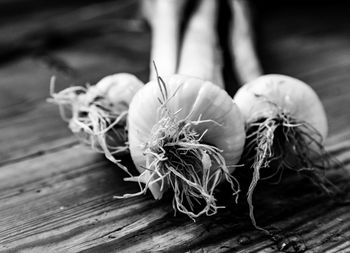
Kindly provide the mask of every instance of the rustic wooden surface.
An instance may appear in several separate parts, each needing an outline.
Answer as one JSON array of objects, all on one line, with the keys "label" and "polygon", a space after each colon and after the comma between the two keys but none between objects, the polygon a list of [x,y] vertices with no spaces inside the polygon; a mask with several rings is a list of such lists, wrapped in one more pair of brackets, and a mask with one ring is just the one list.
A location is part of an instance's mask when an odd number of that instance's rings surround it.
[{"label": "rustic wooden surface", "polygon": [[[276,231],[276,237],[272,238],[254,229],[251,225],[243,198],[237,206],[227,197],[223,186],[220,201],[228,207],[213,217],[204,217],[195,222],[182,215],[175,216],[168,197],[161,201],[154,201],[149,194],[140,197],[121,200],[112,199],[114,195],[137,190],[134,184],[121,181],[124,174],[101,156],[78,144],[60,118],[56,106],[47,103],[50,76],[56,75],[58,90],[73,84],[93,83],[105,75],[117,72],[131,72],[146,80],[149,54],[149,31],[138,16],[137,9],[138,1],[109,1],[90,3],[86,1],[77,1],[73,4],[68,1],[56,2],[52,5],[39,0],[34,6],[31,1],[18,0],[14,1],[0,0],[0,7],[0,190],[0,252],[177,252],[277,252],[283,250],[287,252],[350,252],[350,232],[349,177],[344,170],[329,170],[328,177],[345,192],[340,198],[329,197],[321,192],[307,180],[296,176],[290,176],[279,185],[260,184],[256,191],[256,217],[260,225],[267,226]],[[350,170],[350,24],[349,6],[341,3],[292,1],[264,4],[255,1],[260,56],[266,72],[288,74],[302,79],[314,87],[324,103],[329,118],[330,134],[327,144],[328,151],[345,165],[346,170]],[[126,164],[130,164],[129,158],[125,157]]]}]

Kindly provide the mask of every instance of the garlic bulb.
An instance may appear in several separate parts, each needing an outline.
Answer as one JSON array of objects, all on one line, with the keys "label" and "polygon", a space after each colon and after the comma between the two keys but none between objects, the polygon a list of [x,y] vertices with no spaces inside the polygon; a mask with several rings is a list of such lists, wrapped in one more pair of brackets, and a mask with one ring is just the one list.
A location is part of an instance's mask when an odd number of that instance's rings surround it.
[{"label": "garlic bulb", "polygon": [[[128,179],[128,180],[146,184],[144,188],[138,193],[133,195],[142,194],[149,188],[155,199],[160,199],[167,188],[172,188],[174,192],[174,207],[181,212],[185,213],[194,218],[204,213],[208,215],[216,213],[217,208],[213,194],[216,186],[224,179],[229,182],[234,190],[234,194],[238,193],[235,179],[230,175],[240,158],[244,144],[245,137],[243,119],[237,107],[226,92],[210,82],[180,75],[172,75],[164,81],[160,78],[145,85],[134,97],[130,105],[128,118],[129,132],[129,142],[131,156],[137,168],[141,172],[140,176]],[[193,210],[193,203],[198,200],[205,204],[201,211],[196,214]]]},{"label": "garlic bulb", "polygon": [[321,143],[327,137],[328,129],[327,118],[322,103],[313,89],[305,83],[297,79],[288,76],[275,74],[271,74],[262,76],[246,84],[239,89],[234,97],[234,100],[240,109],[247,123],[259,120],[257,119],[274,117],[280,113],[286,113],[298,120],[306,122],[314,128],[315,128],[322,138]]},{"label": "garlic bulb", "polygon": [[334,186],[324,177],[324,172],[330,163],[330,158],[324,148],[323,144],[328,132],[327,118],[321,102],[317,95],[310,86],[299,80],[285,75],[271,74],[259,77],[240,88],[234,97],[234,100],[242,112],[246,125],[247,137],[244,154],[245,161],[251,161],[251,166],[254,170],[252,180],[248,192],[248,201],[250,208],[250,215],[254,225],[257,227],[253,213],[252,195],[256,185],[260,178],[260,173],[262,169],[270,174],[268,178],[282,173],[283,169],[291,169],[303,174],[327,191],[329,191],[327,185]]},{"label": "garlic bulb", "polygon": [[87,87],[75,86],[67,88],[57,93],[53,92],[53,84],[52,87],[50,101],[59,105],[60,111],[63,119],[69,122],[69,126],[72,132],[78,136],[82,142],[91,146],[93,150],[104,153],[109,160],[116,163],[126,170],[113,155],[122,153],[128,150],[127,143],[126,119],[128,108],[132,98],[137,91],[143,86],[143,83],[132,74],[121,73],[105,77],[99,81],[96,85]]}]

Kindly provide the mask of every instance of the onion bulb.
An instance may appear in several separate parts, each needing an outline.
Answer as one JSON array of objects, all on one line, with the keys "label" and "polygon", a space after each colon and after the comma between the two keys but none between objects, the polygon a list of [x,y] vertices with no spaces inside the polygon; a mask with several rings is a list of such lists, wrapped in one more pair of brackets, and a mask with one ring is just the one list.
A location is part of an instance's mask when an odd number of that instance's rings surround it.
[{"label": "onion bulb", "polygon": [[325,177],[321,174],[327,166],[329,158],[323,146],[324,141],[327,136],[328,127],[326,115],[320,100],[314,90],[309,86],[303,82],[294,78],[283,75],[272,74],[262,76],[246,84],[239,89],[234,98],[243,115],[246,124],[247,138],[245,148],[245,158],[251,161],[253,170],[253,177],[249,187],[247,196],[250,209],[250,216],[255,226],[256,226],[253,214],[252,194],[260,177],[260,170],[274,166],[275,170],[270,172],[269,178],[282,172],[284,168],[295,170],[309,177],[316,183],[326,189],[325,184]]},{"label": "onion bulb", "polygon": [[[178,75],[173,75],[163,81],[160,77],[148,83],[135,95],[130,104],[128,117],[130,154],[141,175],[129,178],[125,180],[138,182],[141,188],[139,193],[123,195],[123,197],[135,196],[145,193],[149,188],[155,199],[160,199],[165,191],[170,188],[174,191],[173,205],[174,209],[186,214],[193,219],[203,214],[211,215],[216,213],[218,208],[214,194],[214,190],[219,183],[224,180],[231,184],[235,197],[240,189],[237,181],[230,175],[240,158],[244,144],[245,138],[243,119],[237,107],[226,92],[210,82],[195,78]],[[199,203],[200,211],[195,210]]]},{"label": "onion bulb", "polygon": [[128,148],[126,144],[127,138],[126,119],[129,105],[131,100],[134,95],[144,84],[133,75],[125,73],[119,73],[102,78],[96,85],[87,87],[75,86],[67,88],[57,93],[54,92],[53,79],[51,86],[51,97],[50,101],[59,105],[61,115],[63,119],[69,123],[69,127],[73,133],[77,135],[83,143],[90,145],[93,150],[104,153],[108,159],[126,169],[114,158],[114,154],[126,152]]}]

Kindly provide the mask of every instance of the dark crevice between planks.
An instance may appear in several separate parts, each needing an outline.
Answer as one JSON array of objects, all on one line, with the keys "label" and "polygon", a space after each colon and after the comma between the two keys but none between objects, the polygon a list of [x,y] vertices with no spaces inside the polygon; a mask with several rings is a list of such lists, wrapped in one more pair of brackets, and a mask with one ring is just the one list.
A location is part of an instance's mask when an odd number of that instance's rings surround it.
[{"label": "dark crevice between planks", "polygon": [[6,165],[14,163],[16,163],[27,160],[27,159],[31,159],[48,154],[52,153],[69,148],[73,147],[77,145],[81,145],[78,140],[76,140],[57,146],[51,147],[44,150],[40,150],[33,152],[35,153],[30,153],[20,157],[18,157],[7,159],[0,161],[0,167]]},{"label": "dark crevice between planks", "polygon": [[75,78],[79,75],[78,74],[77,70],[71,66],[70,65],[70,64],[63,59],[50,53],[46,50],[47,51],[42,51],[38,52],[33,55],[34,58],[44,63],[48,68],[63,74],[65,76],[71,78]]}]

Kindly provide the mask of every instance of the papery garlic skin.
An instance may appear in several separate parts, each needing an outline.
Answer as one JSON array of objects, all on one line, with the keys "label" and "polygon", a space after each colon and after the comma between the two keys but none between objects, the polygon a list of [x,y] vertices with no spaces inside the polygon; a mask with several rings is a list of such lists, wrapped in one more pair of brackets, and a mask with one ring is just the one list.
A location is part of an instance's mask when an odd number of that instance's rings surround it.
[{"label": "papery garlic skin", "polygon": [[328,133],[328,127],[326,114],[323,106],[315,91],[307,84],[295,78],[284,75],[274,74],[268,74],[260,77],[246,84],[240,88],[234,96],[234,100],[240,109],[244,118],[245,122],[250,123],[262,118],[268,118],[277,114],[279,109],[289,114],[294,118],[300,121],[308,123],[315,128],[322,137],[322,141],[324,141]]},{"label": "papery garlic skin", "polygon": [[[243,118],[237,106],[233,103],[229,95],[222,89],[210,82],[195,78],[179,75],[174,75],[164,79],[166,85],[168,97],[167,108],[173,112],[177,112],[176,116],[178,120],[194,121],[203,120],[211,120],[211,122],[202,123],[193,126],[193,129],[200,134],[205,133],[202,140],[203,142],[214,146],[221,150],[228,166],[237,164],[241,156],[245,140],[245,135]],[[160,118],[158,111],[161,105],[158,98],[162,98],[162,94],[159,88],[157,81],[151,81],[142,88],[134,97],[130,105],[128,118],[129,134],[129,144],[131,156],[138,170],[143,173],[149,162],[144,152],[152,134],[152,128],[159,122]],[[161,198],[160,185],[153,185],[150,188],[155,198]],[[230,173],[234,171],[234,167],[229,167]]]},{"label": "papery garlic skin", "polygon": [[132,74],[126,73],[119,73],[110,75],[103,78],[94,86],[90,86],[90,91],[85,94],[88,101],[96,98],[96,96],[102,96],[111,105],[113,112],[122,112],[128,110],[129,105],[133,97],[139,89],[143,87],[145,84]]}]

